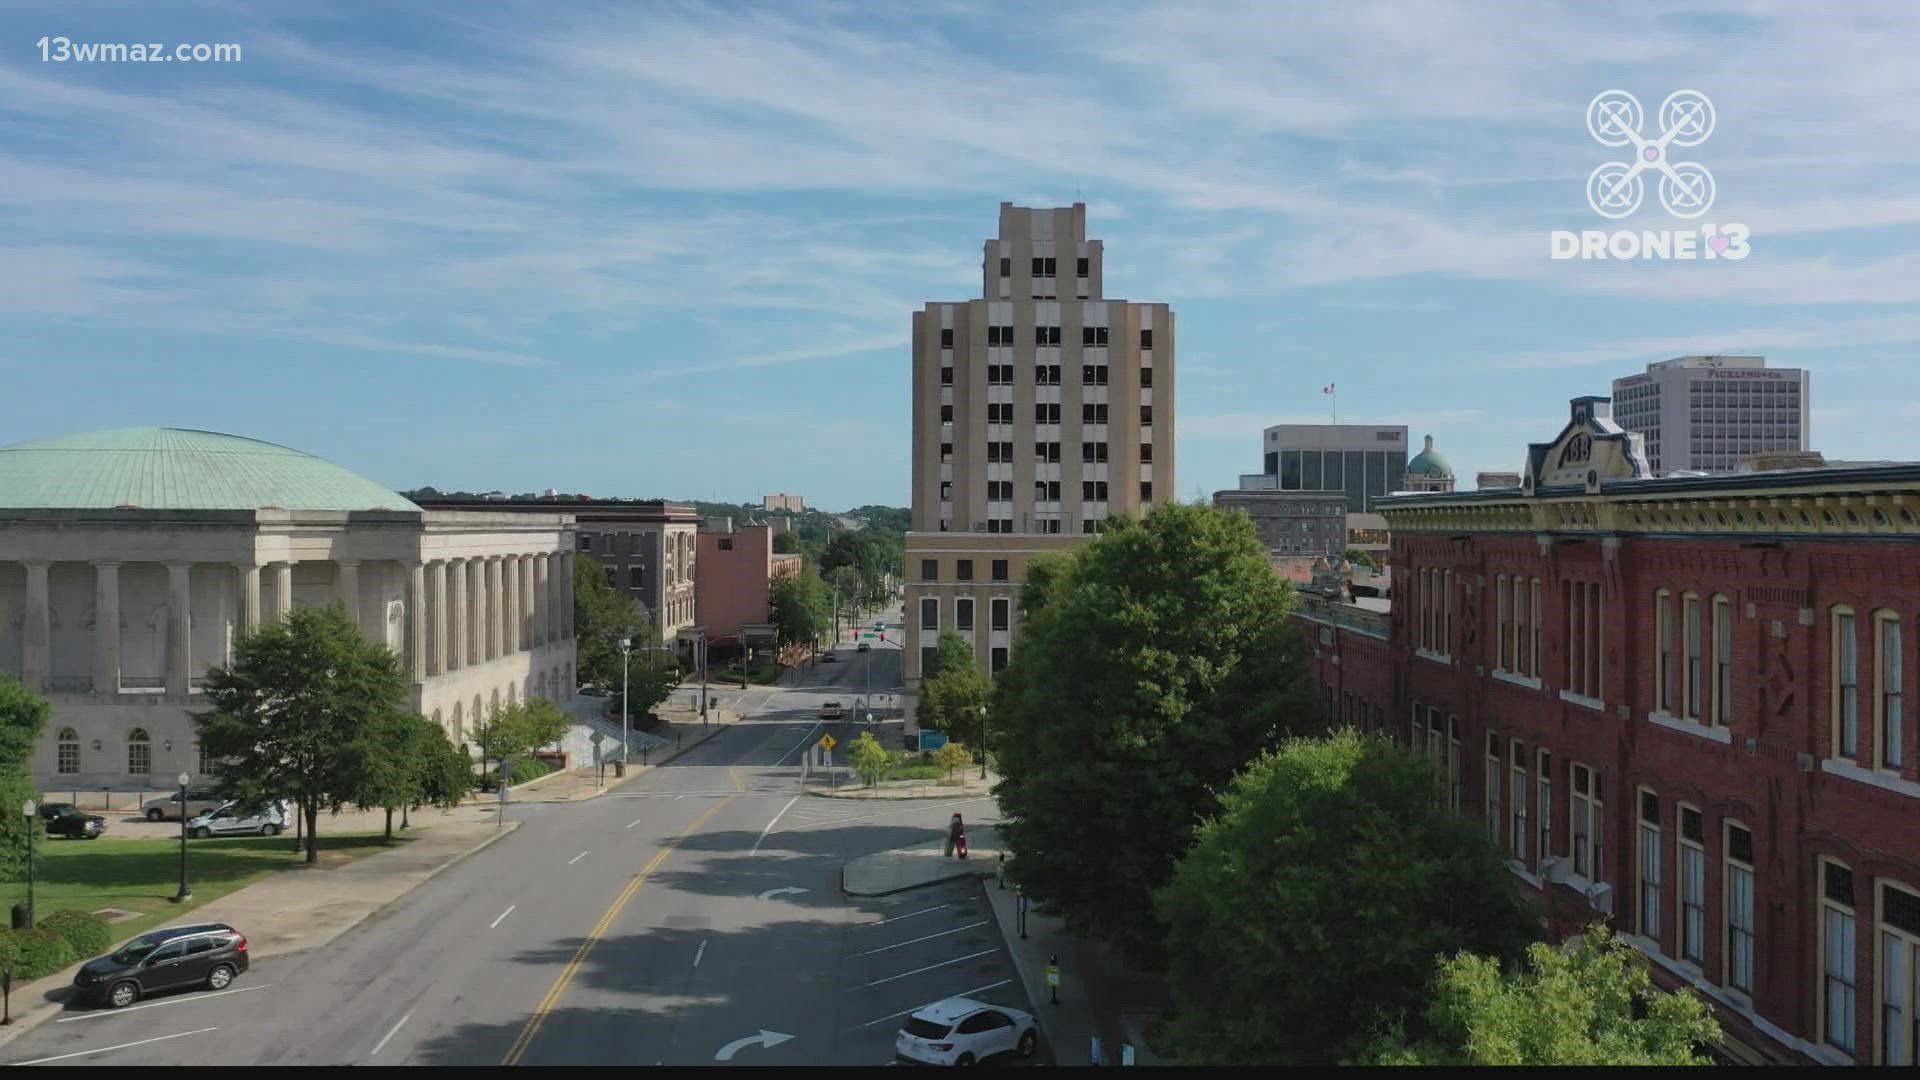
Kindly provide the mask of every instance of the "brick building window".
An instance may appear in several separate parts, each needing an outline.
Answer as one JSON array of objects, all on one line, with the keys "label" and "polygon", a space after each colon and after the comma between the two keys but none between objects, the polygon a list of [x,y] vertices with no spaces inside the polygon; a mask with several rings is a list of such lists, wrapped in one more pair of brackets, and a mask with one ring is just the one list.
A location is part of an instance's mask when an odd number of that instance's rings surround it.
[{"label": "brick building window", "polygon": [[1511,670],[1513,633],[1512,612],[1509,606],[1508,578],[1504,573],[1496,577],[1495,595],[1496,613],[1495,625],[1496,629],[1495,644],[1496,657],[1494,667],[1503,671]]},{"label": "brick building window", "polygon": [[1639,844],[1639,887],[1636,928],[1639,934],[1658,943],[1660,936],[1661,823],[1658,795],[1643,787],[1639,792],[1640,805],[1638,838]]},{"label": "brick building window", "polygon": [[1489,838],[1496,847],[1504,846],[1502,842],[1505,823],[1501,802],[1501,791],[1504,780],[1504,772],[1500,737],[1490,731],[1487,735],[1487,753],[1485,779],[1485,805]]},{"label": "brick building window", "polygon": [[1723,959],[1723,982],[1729,988],[1751,996],[1753,990],[1755,926],[1754,877],[1754,861],[1751,832],[1742,825],[1730,821],[1725,824],[1724,864],[1725,874],[1723,897],[1727,935],[1726,953]]},{"label": "brick building window", "polygon": [[1682,804],[1679,809],[1680,834],[1678,843],[1679,911],[1678,933],[1680,958],[1698,967],[1704,963],[1705,915],[1705,855],[1702,811]]},{"label": "brick building window", "polygon": [[1703,666],[1699,599],[1695,594],[1689,593],[1684,595],[1682,603],[1683,631],[1686,658],[1684,715],[1687,719],[1700,720],[1704,710]]},{"label": "brick building window", "polygon": [[1535,867],[1537,871],[1541,870],[1543,861],[1552,855],[1552,808],[1553,804],[1552,783],[1552,756],[1550,751],[1543,749],[1538,752],[1537,771],[1538,798],[1536,803],[1538,814],[1538,842]]},{"label": "brick building window", "polygon": [[1820,919],[1820,963],[1821,973],[1819,1023],[1819,1041],[1851,1056],[1855,1048],[1856,965],[1855,960],[1856,928],[1854,905],[1854,878],[1850,869],[1837,861],[1823,858],[1820,862],[1821,872]]},{"label": "brick building window", "polygon": [[1904,764],[1904,748],[1903,667],[1901,645],[1901,625],[1897,613],[1883,609],[1874,613],[1876,649],[1874,663],[1877,687],[1875,698],[1875,758],[1877,768],[1897,773]]},{"label": "brick building window", "polygon": [[1599,775],[1583,764],[1572,763],[1570,771],[1570,830],[1573,873],[1592,881],[1600,880],[1603,850],[1603,802]]},{"label": "brick building window", "polygon": [[1442,571],[1443,622],[1439,648],[1442,653],[1450,656],[1452,643],[1454,590],[1453,572],[1450,568]]},{"label": "brick building window", "polygon": [[1831,614],[1831,660],[1833,685],[1831,707],[1831,743],[1833,756],[1855,761],[1858,755],[1858,648],[1854,611],[1849,607],[1835,606]]},{"label": "brick building window", "polygon": [[938,580],[937,559],[922,559],[920,565],[920,580],[924,582],[931,582]]},{"label": "brick building window", "polygon": [[1602,681],[1601,652],[1602,610],[1601,587],[1598,583],[1571,581],[1563,581],[1563,596],[1567,611],[1567,689],[1576,695],[1597,700],[1600,696]]},{"label": "brick building window", "polygon": [[1714,625],[1714,678],[1712,723],[1719,726],[1730,726],[1732,693],[1732,642],[1733,634],[1731,601],[1724,595],[1714,595],[1712,602]]},{"label": "brick building window", "polygon": [[1446,763],[1448,780],[1449,806],[1456,813],[1460,813],[1464,805],[1464,762],[1459,717],[1448,715],[1447,732],[1448,738]]},{"label": "brick building window", "polygon": [[1534,578],[1530,582],[1532,600],[1531,613],[1532,646],[1528,671],[1533,678],[1540,678],[1543,667],[1544,626],[1544,606],[1542,585],[1540,579]]},{"label": "brick building window", "polygon": [[1522,741],[1514,738],[1510,745],[1510,777],[1511,827],[1509,840],[1513,857],[1524,867],[1528,841],[1526,802],[1528,794],[1525,752]]},{"label": "brick building window", "polygon": [[1881,996],[1880,1043],[1875,1063],[1885,1065],[1913,1065],[1920,1049],[1920,973],[1920,893],[1903,885],[1882,881],[1880,888],[1880,910],[1877,922],[1881,929],[1879,983]]}]

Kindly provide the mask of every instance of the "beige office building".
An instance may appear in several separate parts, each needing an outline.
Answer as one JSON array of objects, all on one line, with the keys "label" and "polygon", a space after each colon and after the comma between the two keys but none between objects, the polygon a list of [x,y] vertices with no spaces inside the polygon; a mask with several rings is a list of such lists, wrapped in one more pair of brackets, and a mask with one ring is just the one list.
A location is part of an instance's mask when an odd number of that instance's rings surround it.
[{"label": "beige office building", "polygon": [[917,680],[943,628],[971,638],[985,671],[1004,667],[1015,632],[1017,592],[1031,555],[1073,545],[1113,514],[1140,514],[1149,503],[1174,496],[1174,317],[1168,305],[1109,299],[1103,293],[1103,246],[1086,237],[1085,205],[1034,210],[1001,203],[998,234],[984,243],[981,299],[930,303],[913,315],[913,526],[907,537],[905,675]]}]

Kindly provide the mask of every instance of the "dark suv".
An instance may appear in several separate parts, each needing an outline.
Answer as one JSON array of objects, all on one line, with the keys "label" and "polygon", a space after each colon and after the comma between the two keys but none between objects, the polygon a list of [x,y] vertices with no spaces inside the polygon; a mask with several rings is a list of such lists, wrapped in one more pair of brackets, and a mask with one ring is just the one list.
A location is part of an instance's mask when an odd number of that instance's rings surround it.
[{"label": "dark suv", "polygon": [[70,803],[43,803],[39,808],[47,834],[87,839],[97,838],[105,831],[106,823],[104,817],[85,813]]},{"label": "dark suv", "polygon": [[87,962],[74,979],[79,1000],[122,1008],[154,992],[201,987],[216,991],[225,989],[236,977],[249,969],[248,942],[242,933],[225,924],[209,923],[153,930],[129,941],[113,954]]}]

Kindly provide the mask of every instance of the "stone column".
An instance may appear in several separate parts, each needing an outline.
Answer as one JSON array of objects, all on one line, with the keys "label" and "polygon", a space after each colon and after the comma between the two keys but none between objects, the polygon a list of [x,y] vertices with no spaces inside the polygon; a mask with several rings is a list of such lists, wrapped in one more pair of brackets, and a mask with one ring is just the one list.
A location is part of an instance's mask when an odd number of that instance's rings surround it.
[{"label": "stone column", "polygon": [[118,572],[119,562],[96,562],[94,566],[96,578],[96,592],[92,668],[93,692],[99,694],[118,694],[121,670],[120,613]]},{"label": "stone column", "polygon": [[447,638],[449,626],[448,565],[447,560],[436,560],[431,565],[432,648],[429,660],[429,674],[442,674],[449,670],[450,650]]},{"label": "stone column", "polygon": [[572,639],[574,635],[574,604],[573,585],[575,570],[575,554],[567,553],[562,556],[563,572],[561,614],[563,639]]},{"label": "stone column", "polygon": [[502,603],[502,585],[503,567],[501,558],[491,557],[486,560],[487,623],[488,644],[486,654],[489,661],[504,655],[504,621]]},{"label": "stone column", "polygon": [[407,604],[407,649],[412,682],[422,682],[426,676],[427,630],[428,625],[425,599],[425,568],[420,562],[408,563]]},{"label": "stone column", "polygon": [[251,562],[235,564],[240,590],[240,613],[242,625],[249,630],[257,629],[261,623],[261,611],[260,566]]},{"label": "stone column", "polygon": [[531,556],[533,569],[529,610],[532,624],[531,645],[543,647],[550,639],[550,621],[551,613],[548,599],[550,592],[550,569],[547,555],[538,553]]},{"label": "stone column", "polygon": [[349,617],[356,627],[365,633],[361,615],[359,570],[360,564],[357,560],[336,561],[338,572],[336,582],[339,595]]},{"label": "stone column", "polygon": [[566,573],[566,566],[563,554],[550,555],[549,596],[550,641],[557,642],[564,639],[564,604],[563,595],[571,586],[571,580]]},{"label": "stone column", "polygon": [[274,617],[276,621],[283,620],[293,611],[292,584],[292,561],[284,561],[273,564],[275,580]]},{"label": "stone column", "polygon": [[462,559],[448,560],[447,579],[451,589],[449,615],[450,619],[449,670],[458,670],[467,667],[467,648],[470,635],[469,629],[467,581],[467,561]]},{"label": "stone column", "polygon": [[22,680],[27,689],[36,692],[45,690],[51,667],[50,645],[51,639],[49,594],[49,562],[26,562],[26,587],[23,631]]},{"label": "stone column", "polygon": [[506,591],[505,606],[507,628],[505,637],[506,645],[505,651],[510,653],[520,651],[524,648],[521,579],[524,575],[524,561],[519,555],[509,555],[504,558],[505,570],[504,586]]},{"label": "stone column", "polygon": [[169,695],[184,697],[189,693],[191,661],[191,563],[171,562],[166,564],[169,583],[168,638],[166,690]]},{"label": "stone column", "polygon": [[524,650],[531,651],[540,641],[537,619],[535,580],[538,568],[537,556],[528,555],[520,557],[520,599],[521,645]]}]

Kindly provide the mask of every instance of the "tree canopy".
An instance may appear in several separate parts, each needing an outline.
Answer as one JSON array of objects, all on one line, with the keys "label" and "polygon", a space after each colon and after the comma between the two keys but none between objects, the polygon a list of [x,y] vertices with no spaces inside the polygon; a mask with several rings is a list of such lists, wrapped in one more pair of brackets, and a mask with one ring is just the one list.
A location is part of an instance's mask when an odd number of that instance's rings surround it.
[{"label": "tree canopy", "polygon": [[571,717],[548,699],[536,697],[492,709],[472,728],[472,740],[481,754],[483,770],[512,756],[554,743],[563,737],[572,723]]},{"label": "tree canopy", "polygon": [[7,811],[0,813],[0,875],[10,879],[23,873],[25,867],[27,830],[32,828],[38,835],[41,825],[39,817],[27,818],[18,811],[25,801],[38,797],[31,767],[35,748],[45,731],[51,715],[51,705],[44,697],[28,689],[14,676],[0,672],[0,807]]},{"label": "tree canopy", "polygon": [[250,803],[289,798],[306,817],[306,861],[317,862],[316,824],[321,807],[337,810],[363,791],[361,767],[367,747],[406,706],[408,681],[392,651],[365,638],[342,607],[295,608],[285,619],[263,624],[236,639],[232,666],[208,669],[204,697],[212,709],[196,716],[202,752],[221,761],[217,782],[223,795]]},{"label": "tree canopy", "polygon": [[831,612],[827,589],[824,583],[811,567],[803,567],[800,571],[781,575],[772,582],[769,595],[770,620],[774,623],[779,644],[811,642],[827,634]]},{"label": "tree canopy", "polygon": [[1653,988],[1646,959],[1599,924],[1565,948],[1531,945],[1525,971],[1505,977],[1494,958],[1461,952],[1438,963],[1422,1040],[1409,1044],[1399,1031],[1387,1035],[1365,1056],[1368,1063],[1389,1065],[1526,1066],[1600,1065],[1609,1066],[1712,1064],[1704,1050],[1719,1038],[1719,1025],[1705,1004],[1691,992],[1667,993]]},{"label": "tree canopy", "polygon": [[1245,516],[1173,503],[1156,509],[1143,523],[1120,519],[1070,557],[1035,559],[1022,598],[1025,618],[1009,663],[992,685],[990,748],[1003,778],[996,790],[1017,878],[1039,905],[1063,916],[1072,929],[1117,941],[1142,960],[1157,955],[1165,934],[1150,897],[1170,876],[1200,820],[1215,811],[1217,793],[1247,761],[1289,734],[1319,729],[1322,711],[1305,676],[1306,639],[1287,619],[1292,600]]},{"label": "tree canopy", "polygon": [[1296,739],[1252,762],[1222,795],[1219,814],[1204,825],[1157,902],[1168,927],[1169,981],[1176,1009],[1166,1034],[1182,1060],[1200,1064],[1314,1065],[1335,1063],[1361,1049],[1370,1033],[1417,1010],[1436,958],[1463,949],[1509,961],[1518,958],[1534,927],[1497,850],[1487,841],[1483,827],[1444,806],[1433,765],[1385,740],[1345,730],[1324,738]]},{"label": "tree canopy", "polygon": [[[639,643],[657,640],[657,634],[638,603],[630,596],[607,583],[605,569],[594,559],[582,557],[574,560],[574,619],[577,677],[582,684],[617,689],[620,683],[622,658],[618,642],[623,638]],[[565,686],[560,693],[569,697],[574,688]]]}]

